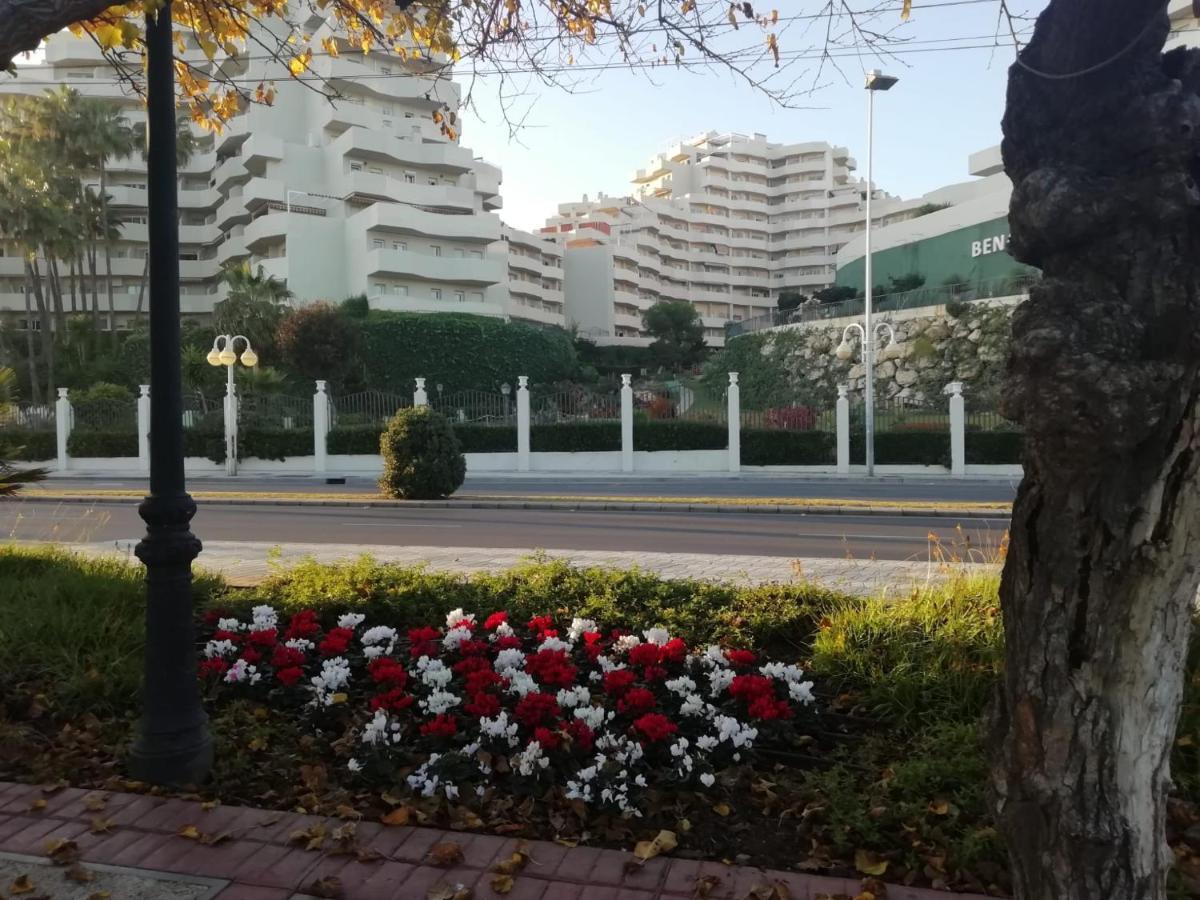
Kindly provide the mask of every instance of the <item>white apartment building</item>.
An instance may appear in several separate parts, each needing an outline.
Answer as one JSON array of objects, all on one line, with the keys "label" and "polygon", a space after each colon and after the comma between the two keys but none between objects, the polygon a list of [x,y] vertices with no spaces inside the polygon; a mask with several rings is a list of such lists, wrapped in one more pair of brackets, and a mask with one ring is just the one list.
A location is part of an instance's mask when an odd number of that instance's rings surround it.
[{"label": "white apartment building", "polygon": [[503,225],[502,230],[502,244],[497,252],[507,263],[508,304],[507,309],[511,318],[539,324],[566,327],[566,318],[564,308],[564,253],[561,245],[542,236]]},{"label": "white apartment building", "polygon": [[[280,75],[269,60],[241,62],[238,78],[276,80],[278,92],[273,106],[251,105],[217,134],[200,135],[199,149],[179,172],[181,303],[185,314],[207,315],[224,294],[217,278],[222,264],[246,261],[285,281],[298,302],[366,294],[372,308],[508,316],[510,309],[521,318],[561,324],[562,277],[544,273],[537,292],[533,291],[520,261],[509,264],[508,247],[528,248],[534,237],[522,234],[515,243],[505,242],[499,217],[501,172],[442,134],[431,116],[436,109],[458,110],[460,86],[391,56],[361,53],[345,45],[339,57],[317,54],[310,68],[342,96],[335,100]],[[38,94],[59,83],[120,105],[131,123],[145,119],[140,100],[120,84],[92,42],[62,33],[47,41],[43,63],[20,67],[19,77],[0,82],[0,92]],[[109,161],[109,195],[125,224],[113,249],[118,327],[125,327],[137,303],[147,246],[145,162],[137,155]],[[24,311],[22,261],[11,246],[0,259],[0,311]],[[543,249],[547,269],[561,272],[561,252]],[[316,18],[308,23],[320,39],[330,28]],[[509,298],[509,274],[517,276],[515,300]],[[96,173],[84,177],[96,187]]]},{"label": "white apartment building", "polygon": [[[846,149],[821,142],[786,144],[769,142],[763,133],[750,136],[709,132],[673,146],[635,174],[636,195],[563,204],[542,230],[565,245],[566,313],[586,335],[600,342],[647,344],[640,313],[662,298],[688,300],[700,311],[709,343],[722,344],[726,323],[766,314],[783,291],[811,292],[834,283],[836,253],[863,225],[866,183],[853,177],[855,162]],[[910,216],[920,202],[903,202],[875,188],[876,224],[887,224]]]}]

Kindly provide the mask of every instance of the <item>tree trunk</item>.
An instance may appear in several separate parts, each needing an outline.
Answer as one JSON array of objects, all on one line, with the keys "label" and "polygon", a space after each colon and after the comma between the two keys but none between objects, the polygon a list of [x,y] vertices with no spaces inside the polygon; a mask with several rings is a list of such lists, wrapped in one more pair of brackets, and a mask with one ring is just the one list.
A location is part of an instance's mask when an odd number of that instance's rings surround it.
[{"label": "tree trunk", "polygon": [[100,330],[97,264],[96,247],[94,241],[87,247],[87,253],[91,286],[91,312],[93,333],[99,336]]},{"label": "tree trunk", "polygon": [[1164,3],[1152,0],[1099,4],[1086,0],[1054,0],[1040,18],[1030,45],[1010,73],[1002,155],[1013,184],[1010,253],[1043,271],[1044,278],[1015,313],[1003,409],[1026,430],[1025,475],[1014,506],[1010,546],[1001,588],[1006,670],[993,721],[995,811],[1010,848],[1014,894],[1020,900],[1163,900],[1171,857],[1164,835],[1170,759],[1182,692],[1187,641],[1200,572],[1200,328],[1200,51],[1161,52],[1168,30]]},{"label": "tree trunk", "polygon": [[65,325],[65,313],[57,257],[53,255],[49,248],[45,248],[47,288],[51,307],[52,307],[55,332],[65,339],[67,331]]},{"label": "tree trunk", "polygon": [[109,213],[108,209],[106,160],[102,157],[99,162],[101,225],[103,232],[102,236],[104,252],[106,295],[108,310],[108,325],[110,332],[110,342],[114,352],[117,348],[117,334],[113,287],[111,256],[111,243],[109,233]]},{"label": "tree trunk", "polygon": [[41,389],[39,381],[35,346],[33,335],[33,310],[30,300],[30,296],[33,290],[33,277],[30,264],[27,259],[24,264],[25,280],[24,303],[26,318],[25,338],[26,346],[26,352],[30,379],[31,399],[34,404],[41,404]]},{"label": "tree trunk", "polygon": [[34,297],[39,315],[42,355],[46,368],[46,386],[45,395],[49,403],[56,395],[55,386],[55,353],[53,329],[49,306],[46,299],[42,284],[42,275],[35,257],[30,264]]},{"label": "tree trunk", "polygon": [[139,289],[136,308],[136,316],[140,318],[142,314],[146,288],[147,287],[149,271],[149,255],[147,254],[144,263]]}]

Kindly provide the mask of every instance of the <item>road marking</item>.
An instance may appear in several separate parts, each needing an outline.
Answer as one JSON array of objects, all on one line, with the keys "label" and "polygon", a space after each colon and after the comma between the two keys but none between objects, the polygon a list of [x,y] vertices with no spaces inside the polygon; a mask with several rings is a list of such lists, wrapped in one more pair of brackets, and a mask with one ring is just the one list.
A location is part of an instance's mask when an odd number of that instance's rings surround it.
[{"label": "road marking", "polygon": [[403,523],[368,520],[361,520],[357,521],[344,521],[337,524],[346,525],[364,525],[384,527],[434,528],[453,529],[464,527],[462,525],[452,524],[428,523]]}]

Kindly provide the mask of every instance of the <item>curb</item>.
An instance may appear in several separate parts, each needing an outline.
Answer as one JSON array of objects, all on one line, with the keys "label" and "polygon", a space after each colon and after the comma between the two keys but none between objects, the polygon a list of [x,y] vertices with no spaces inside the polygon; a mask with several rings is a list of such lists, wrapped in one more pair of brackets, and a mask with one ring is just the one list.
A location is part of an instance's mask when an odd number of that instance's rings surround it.
[{"label": "curb", "polygon": [[[627,512],[788,515],[907,517],[948,519],[1007,520],[1011,514],[1003,509],[966,508],[950,510],[933,507],[909,506],[898,507],[825,505],[711,504],[610,502],[520,501],[415,500],[411,501],[363,500],[228,498],[196,498],[197,506],[248,506],[413,509],[510,509],[550,511]],[[39,497],[33,493],[22,493],[18,499],[26,502],[95,505],[131,505],[139,501],[131,497]]]}]

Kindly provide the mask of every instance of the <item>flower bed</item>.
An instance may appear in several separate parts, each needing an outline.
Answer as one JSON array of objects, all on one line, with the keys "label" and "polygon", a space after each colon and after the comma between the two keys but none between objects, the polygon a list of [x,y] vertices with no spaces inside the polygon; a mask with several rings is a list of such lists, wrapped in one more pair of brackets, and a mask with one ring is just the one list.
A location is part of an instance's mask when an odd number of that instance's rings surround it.
[{"label": "flower bed", "polygon": [[483,623],[459,609],[448,614],[444,627],[417,627],[403,634],[388,625],[369,626],[363,613],[342,614],[333,627],[324,628],[314,610],[300,610],[284,622],[272,606],[255,606],[249,621],[210,613],[198,672],[216,697],[231,694],[294,709],[315,732],[332,740],[353,776],[389,785],[406,782],[415,795],[452,801],[497,790],[520,796],[540,795],[558,785],[563,800],[641,817],[649,784],[702,791],[714,785],[721,770],[744,762],[761,742],[783,747],[798,742],[816,718],[812,684],[795,665],[761,661],[753,651],[718,647],[692,648],[663,628],[649,628],[640,636],[616,628],[603,633],[594,621],[577,618],[562,628],[548,615],[512,624],[505,612],[492,613]]}]

